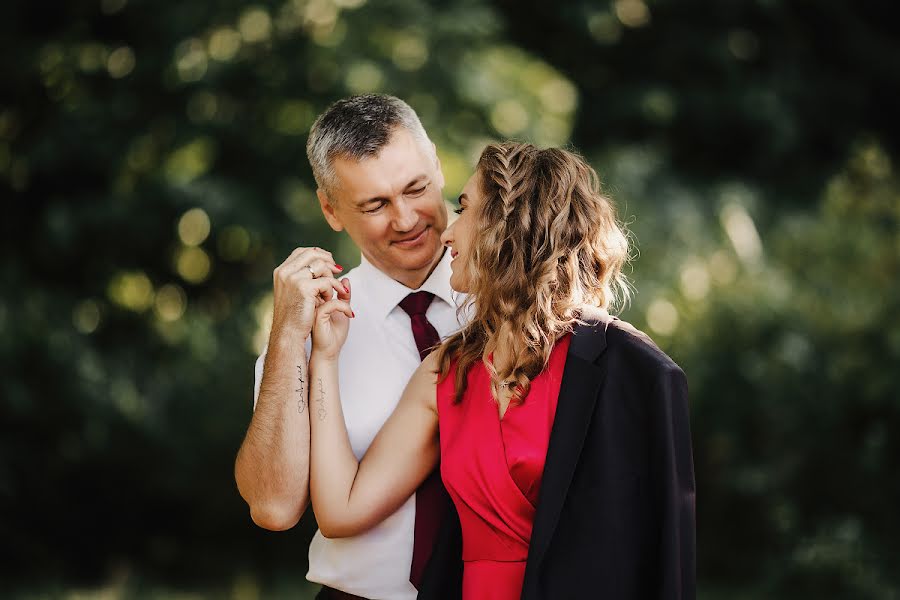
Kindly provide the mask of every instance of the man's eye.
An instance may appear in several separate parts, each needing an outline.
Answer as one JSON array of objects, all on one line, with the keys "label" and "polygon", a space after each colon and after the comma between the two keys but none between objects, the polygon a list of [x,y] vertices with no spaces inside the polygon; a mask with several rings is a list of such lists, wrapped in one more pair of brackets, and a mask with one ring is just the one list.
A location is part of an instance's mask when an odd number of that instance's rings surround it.
[{"label": "man's eye", "polygon": [[382,208],[385,206],[386,202],[382,201],[381,201],[373,208],[362,211],[365,213],[370,214],[377,212]]},{"label": "man's eye", "polygon": [[407,195],[414,196],[418,196],[422,194],[425,190],[427,186],[423,186],[423,187],[413,190],[409,191]]}]

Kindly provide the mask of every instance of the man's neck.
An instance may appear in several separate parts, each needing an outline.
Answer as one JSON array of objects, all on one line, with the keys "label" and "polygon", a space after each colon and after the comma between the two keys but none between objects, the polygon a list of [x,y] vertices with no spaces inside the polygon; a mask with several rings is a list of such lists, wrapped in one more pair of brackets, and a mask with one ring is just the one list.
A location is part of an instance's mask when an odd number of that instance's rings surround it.
[{"label": "man's neck", "polygon": [[391,272],[383,269],[370,259],[366,257],[373,266],[385,274],[406,287],[415,290],[422,286],[443,258],[446,248],[441,246],[429,265],[423,268],[414,271],[398,270]]}]

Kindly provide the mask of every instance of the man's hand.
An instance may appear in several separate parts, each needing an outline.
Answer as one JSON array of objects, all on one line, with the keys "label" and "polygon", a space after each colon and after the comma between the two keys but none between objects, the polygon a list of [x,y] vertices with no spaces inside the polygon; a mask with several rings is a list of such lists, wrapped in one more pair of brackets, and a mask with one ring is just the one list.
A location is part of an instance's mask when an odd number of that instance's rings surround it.
[{"label": "man's hand", "polygon": [[331,253],[319,248],[297,248],[291,254],[273,273],[274,284],[273,333],[289,329],[306,339],[312,331],[316,307],[332,299],[334,291],[338,292],[339,297],[346,296],[348,292],[341,282],[334,278],[334,274],[340,272],[344,269],[336,264]]}]

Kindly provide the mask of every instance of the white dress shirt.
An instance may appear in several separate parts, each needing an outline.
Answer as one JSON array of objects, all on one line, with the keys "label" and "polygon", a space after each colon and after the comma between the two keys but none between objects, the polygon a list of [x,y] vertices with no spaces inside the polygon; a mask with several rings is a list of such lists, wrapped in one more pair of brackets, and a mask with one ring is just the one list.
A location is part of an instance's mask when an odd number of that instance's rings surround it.
[{"label": "white dress shirt", "polygon": [[[352,306],[355,314],[339,358],[340,399],[351,446],[357,458],[361,459],[376,435],[396,406],[409,379],[421,362],[413,336],[409,316],[397,305],[412,291],[427,291],[436,295],[425,314],[442,339],[458,330],[461,324],[457,316],[457,303],[462,304],[463,296],[452,291],[449,282],[451,272],[449,251],[445,251],[443,257],[429,277],[418,290],[412,290],[381,272],[363,257],[360,265],[344,275],[351,280]],[[317,531],[310,545],[308,580],[366,598],[398,600],[415,599],[418,592],[409,581],[413,548],[415,500],[414,494],[396,512],[374,528],[358,536],[330,540]],[[259,392],[265,355],[265,351],[256,362],[254,404]]]}]

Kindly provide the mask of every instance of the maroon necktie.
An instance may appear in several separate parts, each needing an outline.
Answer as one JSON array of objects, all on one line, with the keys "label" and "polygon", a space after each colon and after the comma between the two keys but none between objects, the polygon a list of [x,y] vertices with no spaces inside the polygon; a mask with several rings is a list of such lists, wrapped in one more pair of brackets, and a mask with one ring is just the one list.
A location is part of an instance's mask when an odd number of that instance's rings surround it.
[{"label": "maroon necktie", "polygon": [[[410,581],[416,588],[420,587],[423,575],[437,537],[438,530],[447,504],[448,496],[440,477],[440,469],[436,468],[428,477],[416,492],[416,513],[414,535],[414,545],[410,576]],[[426,311],[434,296],[429,292],[421,291],[408,294],[399,305],[410,317],[412,333],[422,361],[434,347],[441,341],[435,328],[426,318]]]}]

